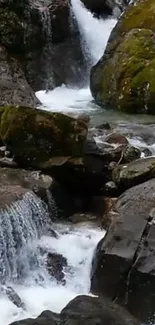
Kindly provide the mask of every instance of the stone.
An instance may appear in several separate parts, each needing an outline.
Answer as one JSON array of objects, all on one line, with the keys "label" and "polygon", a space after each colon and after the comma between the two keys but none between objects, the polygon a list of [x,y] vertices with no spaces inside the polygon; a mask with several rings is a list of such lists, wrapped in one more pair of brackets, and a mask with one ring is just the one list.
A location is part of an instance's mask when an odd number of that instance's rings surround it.
[{"label": "stone", "polygon": [[96,294],[105,295],[118,303],[125,305],[142,323],[146,323],[150,320],[154,323],[154,314],[155,310],[154,305],[155,288],[154,283],[154,257],[155,253],[154,236],[155,186],[155,178],[136,186],[129,189],[120,196],[112,207],[108,214],[108,218],[112,220],[105,237],[99,242],[93,259],[91,279],[91,291]]},{"label": "stone", "polygon": [[123,187],[124,188],[128,188],[133,186],[144,182],[154,177],[155,177],[155,158],[153,157],[146,157],[148,158],[144,158],[136,160],[128,164],[118,166],[113,169],[112,176],[113,181],[119,186]]},{"label": "stone", "polygon": [[101,325],[106,324],[111,325],[115,324],[120,325],[139,325],[138,321],[124,309],[116,304],[112,303],[105,298],[97,298],[86,296],[79,296],[74,299],[68,303],[68,304],[62,311],[59,315],[51,312],[52,311],[45,311],[36,319],[28,319],[15,322],[9,325],[60,325],[58,324],[65,325],[82,325],[80,324],[89,325]]},{"label": "stone", "polygon": [[59,113],[52,113],[37,109],[38,110],[21,106],[9,106],[6,107],[1,119],[1,134],[3,141],[7,146],[8,150],[10,150],[14,156],[14,160],[21,166],[26,166],[46,170],[56,165],[60,166],[69,161],[70,158],[70,164],[82,164],[82,160],[84,152],[84,145],[87,134],[87,125],[81,121]]},{"label": "stone", "polygon": [[[30,107],[35,107],[40,104],[40,103],[32,89],[29,85],[20,66],[18,62],[14,57],[10,56],[6,49],[4,47],[0,46],[0,106],[9,105],[24,105]],[[3,112],[3,108],[0,108],[1,112],[0,117]]]},{"label": "stone", "polygon": [[24,189],[24,191],[27,189],[32,191],[47,203],[49,203],[48,200],[48,194],[52,189],[53,180],[50,176],[43,174],[39,171],[35,171],[27,170],[16,168],[17,169],[7,168],[0,168],[0,182],[1,186],[7,187],[12,186],[19,186]]},{"label": "stone", "polygon": [[2,286],[2,288],[1,288],[4,294],[5,293],[9,299],[13,304],[19,308],[22,308],[23,310],[27,310],[26,309],[25,305],[19,296],[14,289],[10,286]]},{"label": "stone", "polygon": [[127,146],[128,142],[128,141],[125,136],[117,132],[113,132],[113,133],[108,134],[106,138],[105,137],[105,142],[107,142],[111,144],[120,144],[124,145],[126,144]]},{"label": "stone", "polygon": [[82,1],[86,7],[98,16],[102,16],[106,17],[110,15],[113,15],[118,18],[128,3],[128,1],[124,0],[119,1],[115,0],[104,0],[106,1],[98,0],[82,0]]},{"label": "stone", "polygon": [[55,278],[58,283],[66,284],[65,283],[64,275],[65,277],[65,275],[63,271],[63,268],[67,266],[67,261],[65,257],[63,257],[63,255],[55,253],[48,253],[47,256],[47,269],[50,276]]},{"label": "stone", "polygon": [[154,23],[154,0],[138,0],[134,4],[129,6],[125,12],[120,18],[111,35],[104,54],[98,63],[93,68],[91,72],[91,80],[90,85],[92,93],[97,102],[107,108],[111,107],[123,111],[131,113],[142,113],[155,114],[154,106],[155,94],[155,87],[154,80],[155,76],[154,67],[155,62],[154,61],[155,50],[154,45],[154,32],[155,28]]},{"label": "stone", "polygon": [[124,309],[117,305],[109,301],[105,298],[95,298],[87,296],[78,296],[69,303],[62,311],[60,315],[62,320],[62,324],[75,325],[82,325],[80,324],[89,325],[96,325],[96,324],[100,325],[107,324],[111,325],[115,324],[124,325],[130,324],[131,325],[138,325],[138,321],[132,316]]},{"label": "stone", "polygon": [[6,1],[2,0],[0,3],[0,19],[1,23],[0,30],[0,42],[8,51],[10,55],[17,58],[25,75],[28,82],[34,91],[44,90],[52,89],[62,84],[75,83],[75,78],[80,83],[87,71],[87,67],[80,43],[79,31],[77,23],[71,16],[70,11],[70,5],[68,0],[45,0],[44,2],[41,0],[33,1],[29,0],[23,1],[21,5],[15,0]]}]

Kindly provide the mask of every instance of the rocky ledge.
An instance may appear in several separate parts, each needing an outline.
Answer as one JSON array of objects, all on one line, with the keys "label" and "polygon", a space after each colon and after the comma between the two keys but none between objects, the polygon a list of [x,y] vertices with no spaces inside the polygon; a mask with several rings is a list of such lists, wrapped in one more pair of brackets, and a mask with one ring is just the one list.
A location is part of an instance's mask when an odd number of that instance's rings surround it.
[{"label": "rocky ledge", "polygon": [[99,325],[106,324],[111,325],[115,324],[124,325],[139,325],[138,321],[126,311],[122,308],[117,305],[110,302],[106,299],[93,298],[88,296],[79,296],[73,300],[62,310],[60,314],[55,314],[50,311],[46,311],[41,314],[37,319],[28,319],[12,323],[11,325],[56,325],[60,324],[64,325],[67,324],[78,325],[82,324],[89,325],[94,325],[98,324]]}]

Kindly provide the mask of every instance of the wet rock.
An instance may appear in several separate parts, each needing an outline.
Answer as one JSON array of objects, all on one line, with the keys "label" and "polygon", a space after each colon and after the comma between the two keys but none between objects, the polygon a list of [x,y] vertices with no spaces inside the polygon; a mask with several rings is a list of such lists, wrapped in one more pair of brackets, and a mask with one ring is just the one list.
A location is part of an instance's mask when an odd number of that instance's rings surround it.
[{"label": "wet rock", "polygon": [[9,206],[14,202],[18,200],[22,199],[22,198],[29,190],[18,185],[14,185],[10,184],[11,185],[1,185],[0,190],[0,211],[5,208]]},{"label": "wet rock", "polygon": [[92,268],[91,287],[92,292],[98,294],[103,294],[125,306],[143,322],[147,323],[151,316],[153,321],[153,316],[155,311],[153,302],[155,293],[154,278],[154,257],[155,253],[154,236],[154,220],[155,202],[154,198],[155,194],[155,178],[140,185],[133,187],[120,196],[112,207],[108,214],[108,218],[112,220],[107,233],[104,239],[100,241],[94,256]]},{"label": "wet rock", "polygon": [[11,323],[10,325],[59,325],[60,321],[59,315],[54,313],[50,311],[45,311],[36,319],[26,319]]},{"label": "wet rock", "polygon": [[155,177],[155,158],[153,157],[149,157],[147,158],[139,159],[130,163],[125,165],[121,165],[115,168],[112,173],[112,177],[114,182],[118,185],[123,187],[124,188],[128,188],[146,181],[154,177]]},{"label": "wet rock", "polygon": [[75,214],[69,218],[70,221],[75,224],[82,222],[95,221],[97,220],[97,217],[94,215],[83,213],[76,214],[78,213]]},{"label": "wet rock", "polygon": [[106,183],[104,187],[106,193],[112,196],[116,195],[117,192],[118,194],[118,188],[116,184],[112,181],[110,181]]},{"label": "wet rock", "polygon": [[142,154],[146,157],[152,156],[152,153],[150,149],[148,148],[142,148]]},{"label": "wet rock", "polygon": [[102,226],[104,229],[108,229],[110,225],[113,220],[113,216],[115,219],[115,214],[114,216],[111,214],[109,212],[115,204],[115,203],[117,200],[117,198],[105,197],[104,198],[104,206],[102,212]]},{"label": "wet rock", "polygon": [[132,146],[128,145],[123,152],[123,157],[122,162],[128,163],[136,160],[141,157],[141,153],[140,149],[136,148]]},{"label": "wet rock", "polygon": [[55,253],[48,253],[47,258],[47,269],[51,277],[54,277],[57,281],[58,282],[65,284],[64,275],[65,277],[64,271],[63,273],[63,268],[67,266],[67,261],[65,257],[63,257],[63,255]]},{"label": "wet rock", "polygon": [[[69,1],[65,0],[61,1],[57,0],[49,1],[51,0],[41,1],[43,0],[32,1],[28,0],[22,1],[22,5],[18,5],[16,0],[14,1],[6,1],[2,0],[0,4],[0,18],[1,22],[0,31],[0,40],[2,45],[6,47],[10,55],[17,57],[20,63],[26,77],[33,90],[51,89],[62,84],[74,83],[76,76],[78,81],[85,75],[87,69],[86,64],[81,47],[78,27],[70,15],[70,6]],[[61,53],[65,53],[62,57]]]},{"label": "wet rock", "polygon": [[7,296],[11,302],[19,308],[23,308],[21,309],[26,310],[26,306],[25,305],[19,296],[12,287],[8,286],[7,287],[4,286],[3,285],[2,290]]},{"label": "wet rock", "polygon": [[[60,315],[62,320],[62,324],[66,324],[66,321],[68,324],[77,325],[83,324],[88,325],[94,325],[96,324],[101,325],[106,324],[113,325],[111,324],[128,325],[126,324],[134,325],[138,325],[138,321],[125,310],[117,305],[110,302],[104,298],[100,299],[101,298],[94,298],[87,296],[78,296],[69,303],[62,311]],[[68,322],[69,319],[69,324]]]},{"label": "wet rock", "polygon": [[154,108],[155,89],[154,80],[154,56],[155,52],[154,45],[154,22],[153,18],[154,12],[154,0],[145,0],[143,1],[137,1],[132,5],[129,6],[125,12],[120,18],[111,35],[105,52],[101,59],[91,71],[91,80],[90,85],[92,93],[97,102],[107,108],[111,107],[123,111],[131,113],[155,113]]},{"label": "wet rock", "polygon": [[32,191],[42,198],[46,203],[50,203],[48,201],[48,196],[47,192],[51,190],[53,182],[53,180],[50,176],[42,174],[40,171],[33,171],[21,169],[4,168],[0,168],[0,182],[1,186],[7,187],[12,186],[19,186],[24,189],[28,189]]},{"label": "wet rock", "polygon": [[17,163],[12,159],[14,158],[2,157],[4,158],[0,158],[0,167],[17,168]]},{"label": "wet rock", "polygon": [[4,47],[0,46],[0,106],[9,105],[24,105],[28,107],[35,107],[40,103],[32,89],[29,85],[19,64],[15,58],[9,55],[7,51]]},{"label": "wet rock", "polygon": [[110,15],[114,15],[117,17],[119,17],[121,13],[124,9],[126,5],[127,5],[129,1],[123,0],[119,1],[111,0],[104,0],[106,1],[98,0],[82,0],[82,1],[86,7],[98,16],[104,16],[106,17]]},{"label": "wet rock", "polygon": [[17,163],[21,165],[45,170],[50,168],[53,166],[61,166],[70,160],[70,164],[82,164],[83,153],[83,149],[87,134],[87,126],[84,122],[62,114],[60,113],[52,113],[41,110],[32,109],[21,106],[9,106],[6,107],[1,120],[1,133],[2,139],[14,156]]},{"label": "wet rock", "polygon": [[113,144],[119,144],[124,145],[126,144],[127,146],[128,142],[128,141],[125,136],[119,133],[115,132],[112,132],[114,133],[110,133],[105,139],[105,143],[106,142]]}]

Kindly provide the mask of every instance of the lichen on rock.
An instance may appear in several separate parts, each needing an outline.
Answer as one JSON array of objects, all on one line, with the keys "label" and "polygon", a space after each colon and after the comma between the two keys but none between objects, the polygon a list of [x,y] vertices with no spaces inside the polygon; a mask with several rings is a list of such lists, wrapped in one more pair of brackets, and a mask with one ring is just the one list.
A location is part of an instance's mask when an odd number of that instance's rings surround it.
[{"label": "lichen on rock", "polygon": [[154,30],[155,32],[154,13],[155,3],[152,1],[142,0],[144,1],[137,1],[136,5],[131,5],[120,19],[117,24],[112,33],[104,55],[91,72],[91,91],[97,102],[107,106],[131,113],[148,113],[155,114],[154,104],[155,100],[155,45]]}]

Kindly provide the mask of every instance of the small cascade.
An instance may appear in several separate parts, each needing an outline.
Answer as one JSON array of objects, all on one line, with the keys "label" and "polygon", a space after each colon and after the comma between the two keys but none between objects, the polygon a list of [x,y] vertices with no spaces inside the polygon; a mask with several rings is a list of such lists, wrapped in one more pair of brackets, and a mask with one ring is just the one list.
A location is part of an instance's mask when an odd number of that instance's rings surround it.
[{"label": "small cascade", "polygon": [[22,199],[12,203],[12,205],[5,209],[0,211],[0,278],[1,284],[5,284],[6,281],[15,281],[26,274],[27,275],[32,263],[38,263],[36,252],[33,246],[33,242],[47,232],[47,228],[49,228],[49,216],[47,206],[32,192],[27,192]]},{"label": "small cascade", "polygon": [[47,192],[48,206],[50,213],[52,213],[52,220],[57,219],[58,215],[58,209],[56,205],[55,201],[52,194],[50,190],[47,189],[46,194]]},{"label": "small cascade", "polygon": [[103,54],[104,51],[107,44],[107,42],[111,32],[117,21],[116,19],[99,19],[95,17],[94,16],[91,12],[84,7],[83,3],[79,0],[71,0],[71,8],[73,17],[75,17],[77,21],[81,36],[81,43],[84,53],[86,57],[89,62],[90,67],[95,64],[96,64]]},{"label": "small cascade", "polygon": [[39,6],[38,8],[40,13],[42,25],[42,33],[43,31],[44,39],[46,40],[42,56],[43,56],[43,62],[45,62],[44,71],[44,72],[46,75],[46,91],[48,90],[49,84],[50,83],[52,83],[53,74],[52,76],[52,69],[50,69],[50,60],[49,60],[51,53],[52,37],[51,18],[49,8],[48,6]]}]

